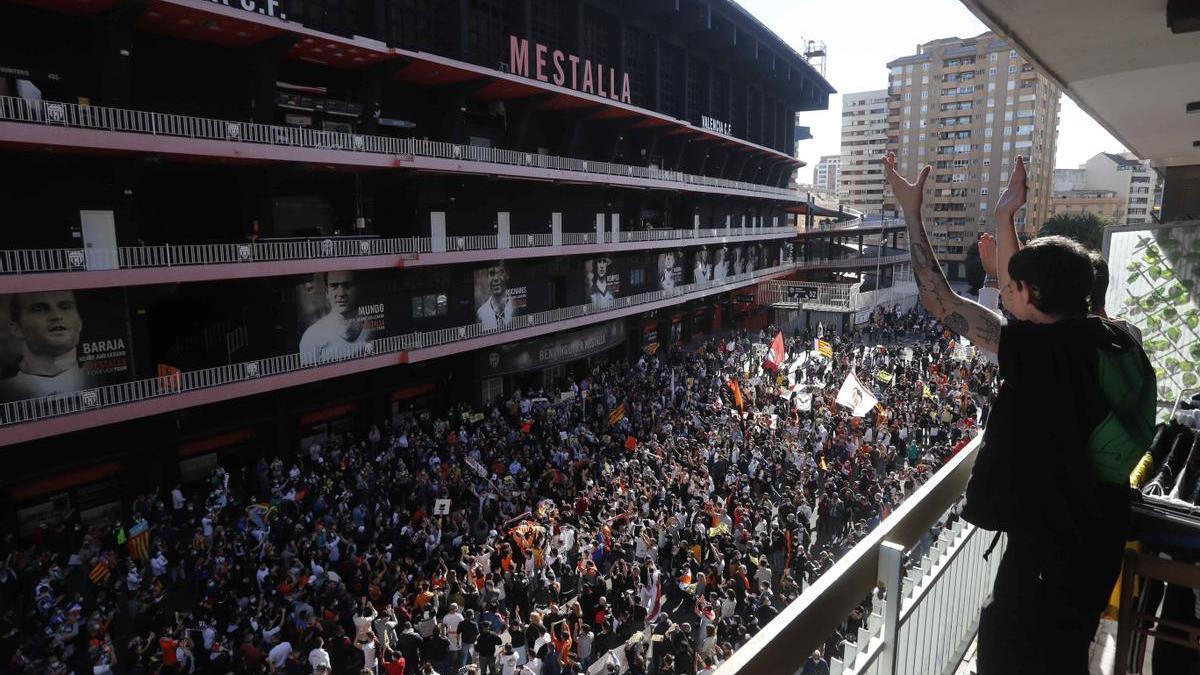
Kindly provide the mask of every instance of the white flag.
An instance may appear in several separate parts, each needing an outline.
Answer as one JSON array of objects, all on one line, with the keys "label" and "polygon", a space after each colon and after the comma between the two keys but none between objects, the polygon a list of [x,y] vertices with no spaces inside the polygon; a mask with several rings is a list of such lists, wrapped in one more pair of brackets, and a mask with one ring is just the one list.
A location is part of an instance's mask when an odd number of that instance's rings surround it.
[{"label": "white flag", "polygon": [[812,394],[808,392],[799,392],[795,398],[795,405],[797,410],[803,412],[811,411],[812,407]]},{"label": "white flag", "polygon": [[852,371],[848,376],[840,389],[836,400],[837,404],[850,408],[854,417],[863,417],[875,406],[878,401],[871,391],[861,383]]}]

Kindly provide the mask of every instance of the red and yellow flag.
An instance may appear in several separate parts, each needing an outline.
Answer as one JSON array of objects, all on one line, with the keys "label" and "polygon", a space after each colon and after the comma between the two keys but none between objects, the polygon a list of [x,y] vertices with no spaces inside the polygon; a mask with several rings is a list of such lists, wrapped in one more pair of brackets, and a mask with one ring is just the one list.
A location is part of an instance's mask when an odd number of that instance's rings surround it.
[{"label": "red and yellow flag", "polygon": [[625,416],[625,407],[623,403],[617,405],[617,407],[613,409],[608,418],[608,425],[612,426],[620,422]]}]

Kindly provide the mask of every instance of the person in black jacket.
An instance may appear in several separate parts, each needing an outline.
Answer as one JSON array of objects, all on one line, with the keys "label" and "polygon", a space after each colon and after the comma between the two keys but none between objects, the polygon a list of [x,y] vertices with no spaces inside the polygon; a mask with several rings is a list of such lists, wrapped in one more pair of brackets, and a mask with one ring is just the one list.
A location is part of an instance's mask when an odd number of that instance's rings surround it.
[{"label": "person in black jacket", "polygon": [[905,213],[914,273],[923,306],[953,332],[998,356],[1001,384],[966,493],[963,518],[982,528],[1008,533],[1007,547],[993,586],[992,600],[979,619],[978,675],[1021,673],[1087,674],[1089,648],[1119,572],[1129,518],[1129,474],[1149,446],[1153,432],[1157,393],[1154,371],[1136,338],[1120,325],[1089,313],[1095,274],[1090,254],[1080,244],[1062,237],[1040,237],[1021,247],[1013,220],[1026,201],[1026,163],[1019,155],[1007,188],[996,204],[998,289],[1011,320],[953,293],[934,254],[920,216],[925,182],[932,168],[926,165],[914,185],[897,174],[895,155],[885,157],[885,175]]},{"label": "person in black jacket", "polygon": [[396,646],[404,658],[408,675],[413,675],[417,672],[421,659],[423,641],[413,628],[412,623],[405,620],[397,637]]}]

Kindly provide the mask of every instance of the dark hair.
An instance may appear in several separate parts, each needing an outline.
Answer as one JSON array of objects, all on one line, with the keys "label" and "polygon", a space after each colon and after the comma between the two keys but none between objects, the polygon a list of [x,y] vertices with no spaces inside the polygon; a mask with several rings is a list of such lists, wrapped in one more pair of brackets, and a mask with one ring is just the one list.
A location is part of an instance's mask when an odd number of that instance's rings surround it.
[{"label": "dark hair", "polygon": [[1090,309],[1093,314],[1104,314],[1106,297],[1109,282],[1109,266],[1101,253],[1092,251],[1090,255],[1094,275],[1094,279],[1089,301]]},{"label": "dark hair", "polygon": [[1081,244],[1062,236],[1049,236],[1035,238],[1011,257],[1008,266],[1009,275],[1014,280],[1032,285],[1032,304],[1043,313],[1060,316],[1087,315],[1095,277],[1091,255]]}]

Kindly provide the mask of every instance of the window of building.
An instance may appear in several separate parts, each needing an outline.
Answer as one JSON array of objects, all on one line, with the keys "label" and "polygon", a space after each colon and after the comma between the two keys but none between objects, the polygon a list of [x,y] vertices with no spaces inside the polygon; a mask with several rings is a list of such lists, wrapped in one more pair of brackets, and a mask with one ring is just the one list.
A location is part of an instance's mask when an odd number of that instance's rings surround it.
[{"label": "window of building", "polygon": [[896,75],[904,73],[903,72],[903,67],[901,66],[893,66],[891,69],[891,73]]},{"label": "window of building", "polygon": [[987,196],[989,193],[989,188],[988,186],[984,186],[980,188],[980,195],[983,196]]},{"label": "window of building", "polygon": [[1007,89],[1011,91],[1015,89],[1016,87],[1016,81],[1014,80],[1009,80],[1007,83]]},{"label": "window of building", "polygon": [[985,138],[989,138],[993,137],[993,128],[989,127],[985,128],[984,133]]},{"label": "window of building", "polygon": [[997,61],[998,59],[998,53],[993,52],[989,54],[989,60],[993,62]]},{"label": "window of building", "polygon": [[926,86],[929,82],[929,76],[925,74],[922,78],[922,84]]},{"label": "window of building", "polygon": [[919,123],[919,128],[923,129],[926,128],[927,123],[927,119],[921,119]]},{"label": "window of building", "polygon": [[908,86],[912,86],[913,82],[912,78],[907,78],[905,81],[905,85]]},{"label": "window of building", "polygon": [[991,158],[984,158],[982,162],[983,166],[990,166],[991,162]]},{"label": "window of building", "polygon": [[1018,53],[1014,50],[1010,50],[1009,54],[1009,58],[1012,59],[1018,58]]},{"label": "window of building", "polygon": [[983,149],[984,153],[991,153],[992,149],[992,145],[989,141],[989,143],[984,143],[983,145]]},{"label": "window of building", "polygon": [[954,159],[953,162],[953,168],[963,168],[969,166],[969,159]]},{"label": "window of building", "polygon": [[908,73],[912,73],[913,71],[913,66],[914,65],[910,64],[906,66],[905,67],[905,72]]},{"label": "window of building", "polygon": [[923,114],[927,113],[928,109],[928,108],[927,104],[923,104],[922,106],[921,104],[920,112]]},{"label": "window of building", "polygon": [[906,117],[907,116],[911,115],[911,106],[905,106],[903,109],[903,113]]},{"label": "window of building", "polygon": [[448,312],[447,294],[426,294],[428,295],[414,296],[412,299],[412,318],[424,318],[446,316]]},{"label": "window of building", "polygon": [[1017,127],[1017,135],[1028,135],[1033,133],[1033,125],[1021,125]]},{"label": "window of building", "polygon": [[911,121],[909,120],[905,120],[903,124],[903,129],[907,130],[911,129]]},{"label": "window of building", "polygon": [[989,98],[987,102],[987,107],[991,108],[995,107],[995,101],[993,98]]},{"label": "window of building", "polygon": [[997,68],[995,67],[990,67],[988,71],[989,78],[990,77],[994,77],[997,73]]},{"label": "window of building", "polygon": [[986,123],[991,125],[994,121],[994,113],[990,112],[986,114]]},{"label": "window of building", "polygon": [[983,172],[981,175],[981,181],[985,183],[990,181],[990,173],[988,172]]},{"label": "window of building", "polygon": [[925,101],[928,97],[929,92],[927,90],[923,90],[921,93],[921,99]]},{"label": "window of building", "polygon": [[[1010,135],[1011,133],[1011,127],[1006,125],[1003,129],[1003,135],[1006,137]],[[1005,146],[1007,146],[1007,142],[1006,141]]]},{"label": "window of building", "polygon": [[904,95],[904,101],[911,101],[911,92],[906,92]]},{"label": "window of building", "polygon": [[922,71],[929,71],[931,65],[927,62],[922,64]]},{"label": "window of building", "polygon": [[995,82],[989,82],[988,85],[988,91],[990,92],[995,91]]},{"label": "window of building", "polygon": [[952,176],[952,183],[959,183],[966,182],[968,176],[964,173],[954,173]]},{"label": "window of building", "polygon": [[1012,121],[1013,119],[1013,111],[1011,110],[1006,110],[1005,115],[1005,121]]},{"label": "window of building", "polygon": [[1015,142],[1015,148],[1018,149],[1029,148],[1033,146],[1032,140],[1020,140]]},{"label": "window of building", "polygon": [[1017,65],[1013,64],[1008,67],[1008,72],[1009,74],[1013,74],[1017,73],[1018,69]]}]

